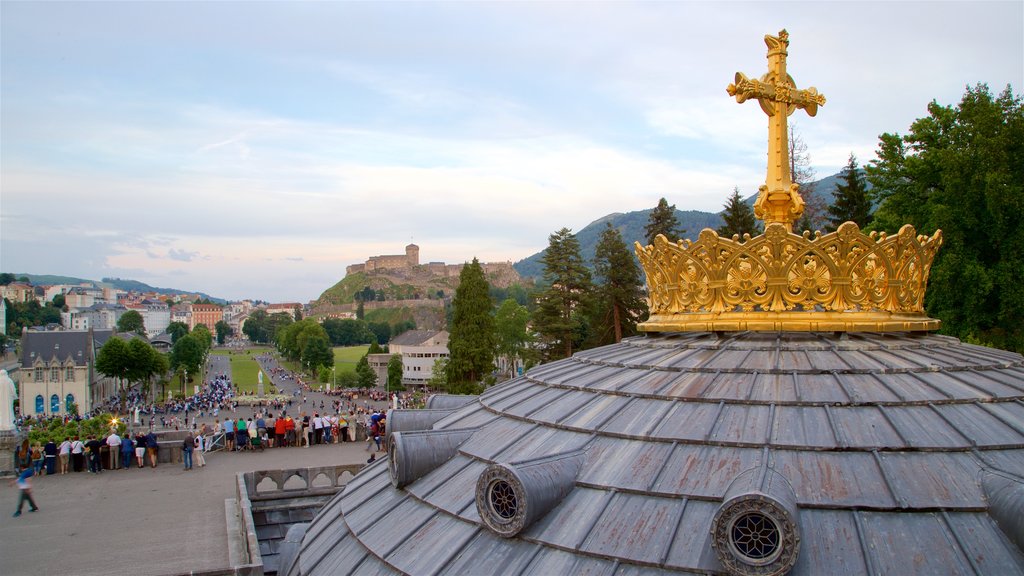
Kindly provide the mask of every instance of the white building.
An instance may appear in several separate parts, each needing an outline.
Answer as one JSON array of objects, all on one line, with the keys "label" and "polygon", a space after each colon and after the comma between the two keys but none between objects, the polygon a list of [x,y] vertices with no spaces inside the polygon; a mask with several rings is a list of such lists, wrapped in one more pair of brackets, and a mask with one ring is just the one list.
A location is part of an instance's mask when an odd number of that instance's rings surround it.
[{"label": "white building", "polygon": [[171,309],[165,302],[158,300],[150,300],[148,299],[143,301],[139,307],[134,307],[143,317],[147,337],[152,338],[166,330],[171,320]]},{"label": "white building", "polygon": [[378,375],[378,387],[385,387],[387,382],[387,364],[393,354],[399,354],[402,358],[403,370],[402,385],[407,386],[425,386],[432,377],[434,362],[439,359],[447,359],[449,355],[448,347],[449,333],[445,331],[421,330],[411,330],[393,338],[389,344],[389,354],[373,354],[367,359]]}]

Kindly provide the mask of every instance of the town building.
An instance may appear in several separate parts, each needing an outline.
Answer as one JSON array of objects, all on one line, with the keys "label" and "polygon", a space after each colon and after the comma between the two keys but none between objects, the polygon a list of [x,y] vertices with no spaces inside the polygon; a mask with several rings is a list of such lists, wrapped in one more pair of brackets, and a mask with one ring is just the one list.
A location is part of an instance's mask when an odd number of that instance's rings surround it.
[{"label": "town building", "polygon": [[116,392],[116,382],[96,372],[94,367],[98,351],[107,340],[114,335],[114,330],[47,330],[29,329],[22,332],[20,366],[12,375],[18,385],[21,415],[47,416],[68,414],[72,404],[77,404],[78,414],[84,414]]},{"label": "town building", "polygon": [[391,356],[397,354],[401,356],[403,365],[402,384],[408,387],[424,387],[432,377],[434,362],[439,359],[447,359],[449,355],[448,346],[449,333],[445,331],[423,330],[410,330],[392,338],[388,345],[389,353],[368,355],[368,362],[378,377],[377,386],[385,387],[387,382],[387,366]]},{"label": "town building", "polygon": [[190,331],[200,324],[205,325],[212,334],[215,329],[215,325],[223,319],[223,310],[219,305],[211,304],[191,304],[190,308],[189,323]]},{"label": "town building", "polygon": [[86,330],[90,329],[101,330],[111,330],[115,329],[120,318],[128,309],[121,305],[98,302],[86,307],[69,307],[68,312],[61,312],[61,325],[68,330]]},{"label": "town building", "polygon": [[20,303],[27,302],[34,299],[34,286],[19,282],[13,282],[6,285],[0,285],[0,297],[8,300],[14,303]]},{"label": "town building", "polygon": [[293,302],[291,303],[284,303],[270,304],[266,306],[266,313],[270,315],[278,313],[285,313],[292,317],[293,320],[298,320],[298,312],[302,310],[303,306],[298,303]]}]

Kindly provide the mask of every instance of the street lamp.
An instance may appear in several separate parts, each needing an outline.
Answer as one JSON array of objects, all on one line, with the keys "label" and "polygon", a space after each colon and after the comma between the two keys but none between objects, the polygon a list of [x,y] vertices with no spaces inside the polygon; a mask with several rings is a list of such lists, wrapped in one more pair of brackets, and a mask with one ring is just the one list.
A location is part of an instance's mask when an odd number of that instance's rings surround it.
[{"label": "street lamp", "polygon": [[336,367],[332,365],[332,385],[329,391],[333,393],[333,388],[337,387],[336,386]]}]

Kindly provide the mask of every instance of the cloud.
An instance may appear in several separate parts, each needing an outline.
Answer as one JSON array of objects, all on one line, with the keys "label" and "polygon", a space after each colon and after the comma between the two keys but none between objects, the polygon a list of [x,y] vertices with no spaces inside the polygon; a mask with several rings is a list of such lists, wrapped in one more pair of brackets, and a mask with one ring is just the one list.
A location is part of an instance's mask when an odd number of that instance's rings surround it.
[{"label": "cloud", "polygon": [[167,254],[168,258],[175,260],[187,262],[193,261],[199,254],[198,252],[194,251],[179,250],[175,249],[170,249]]}]

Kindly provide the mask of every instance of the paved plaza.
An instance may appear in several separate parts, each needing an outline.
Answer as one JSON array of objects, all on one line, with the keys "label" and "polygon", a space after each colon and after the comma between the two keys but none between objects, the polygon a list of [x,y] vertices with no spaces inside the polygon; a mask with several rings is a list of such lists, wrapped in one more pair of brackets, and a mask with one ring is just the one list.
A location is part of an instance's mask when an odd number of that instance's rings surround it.
[{"label": "paved plaza", "polygon": [[[280,448],[256,452],[206,454],[207,466],[185,472],[181,464],[162,464],[154,468],[138,469],[107,471],[97,475],[86,472],[33,478],[33,493],[40,512],[30,513],[26,504],[22,516],[12,519],[18,500],[18,489],[4,480],[0,487],[0,572],[6,576],[46,574],[91,575],[126,573],[141,575],[185,574],[229,567],[225,499],[236,497],[236,473],[249,471],[364,463],[369,456],[363,442]],[[306,393],[306,403],[300,394],[287,412],[297,418],[301,413],[319,411],[321,399],[329,410],[334,398],[314,391]],[[226,356],[210,356],[207,374],[230,373]],[[240,405],[236,411],[222,411],[218,418],[252,416],[252,408]],[[279,389],[288,394],[298,389],[295,381],[273,378]],[[215,418],[207,413],[199,422],[214,424]],[[385,408],[384,402],[370,402],[370,408]],[[161,426],[157,416],[155,430],[174,430]]]},{"label": "paved plaza", "polygon": [[0,494],[0,553],[3,574],[11,576],[47,574],[104,575],[114,573],[145,575],[181,574],[225,568],[229,563],[224,500],[235,497],[236,473],[255,470],[361,463],[368,458],[364,443],[346,443],[302,448],[282,448],[256,452],[207,454],[207,466],[185,472],[180,464],[161,464],[156,468],[107,471],[97,475],[86,472],[33,478],[34,497],[41,511],[29,514],[27,504],[21,517],[11,518],[17,504],[18,490],[4,481]]}]

